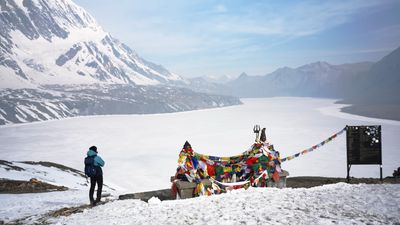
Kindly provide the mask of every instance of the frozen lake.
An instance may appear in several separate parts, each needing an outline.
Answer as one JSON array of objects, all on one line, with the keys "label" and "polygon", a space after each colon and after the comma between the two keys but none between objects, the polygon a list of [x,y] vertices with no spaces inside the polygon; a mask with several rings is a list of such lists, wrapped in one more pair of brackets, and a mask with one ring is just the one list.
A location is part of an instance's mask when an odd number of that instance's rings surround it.
[{"label": "frozen lake", "polygon": [[[384,176],[390,176],[394,169],[400,166],[399,138],[400,134],[400,122],[387,120],[368,118],[339,112],[342,105],[334,104],[335,100],[327,99],[283,97],[259,99],[242,99],[243,105],[223,108],[166,114],[139,115],[100,116],[80,117],[53,121],[4,126],[0,127],[0,159],[12,161],[30,160],[35,161],[52,161],[83,170],[83,162],[88,146],[97,145],[100,156],[107,162],[104,170],[105,182],[123,191],[142,191],[170,187],[169,177],[174,175],[180,150],[186,140],[190,142],[194,150],[201,153],[219,156],[236,155],[248,149],[254,142],[253,125],[258,124],[267,128],[267,138],[284,157],[298,152],[319,143],[340,130],[346,125],[382,125],[383,163]],[[345,133],[320,149],[285,163],[281,166],[292,176],[346,176],[346,148]],[[351,176],[364,177],[379,177],[379,165],[370,166],[352,166]]]}]

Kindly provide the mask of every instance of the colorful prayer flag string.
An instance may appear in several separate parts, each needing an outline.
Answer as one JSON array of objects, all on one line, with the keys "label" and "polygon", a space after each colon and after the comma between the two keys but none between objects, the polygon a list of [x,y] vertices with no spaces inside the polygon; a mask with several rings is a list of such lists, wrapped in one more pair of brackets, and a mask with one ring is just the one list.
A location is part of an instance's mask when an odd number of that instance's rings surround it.
[{"label": "colorful prayer flag string", "polygon": [[[267,142],[253,144],[251,148],[239,155],[228,157],[221,157],[205,155],[195,152],[191,148],[183,148],[179,155],[177,172],[174,178],[186,181],[193,182],[197,184],[194,192],[195,196],[216,194],[227,189],[245,188],[249,186],[266,186],[266,182],[270,179],[276,181],[279,179],[279,171],[281,173],[279,153],[273,150]],[[211,186],[205,186],[201,181],[208,178],[212,184]],[[228,183],[232,183],[232,185],[225,185]]]},{"label": "colorful prayer flag string", "polygon": [[304,150],[300,152],[282,159],[281,158],[281,162],[283,162],[291,160],[307,153],[311,152],[316,149],[321,147],[327,143],[328,143],[342,134],[343,134],[346,129],[346,127],[344,128],[330,137],[318,144],[313,146],[310,148]]}]

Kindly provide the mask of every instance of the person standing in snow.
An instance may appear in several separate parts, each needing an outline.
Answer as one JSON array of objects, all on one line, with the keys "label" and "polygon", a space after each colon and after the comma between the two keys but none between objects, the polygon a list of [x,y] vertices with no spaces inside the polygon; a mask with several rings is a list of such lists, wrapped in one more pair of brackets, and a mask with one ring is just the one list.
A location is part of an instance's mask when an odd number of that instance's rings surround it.
[{"label": "person standing in snow", "polygon": [[[85,159],[85,174],[90,177],[90,184],[89,197],[91,205],[95,206],[98,202],[100,202],[102,190],[103,182],[103,175],[102,168],[105,164],[105,163],[102,158],[98,155],[97,148],[96,146],[90,146],[88,153],[87,151],[87,156]],[[97,194],[96,199],[95,201],[93,195],[96,184],[97,182]]]}]

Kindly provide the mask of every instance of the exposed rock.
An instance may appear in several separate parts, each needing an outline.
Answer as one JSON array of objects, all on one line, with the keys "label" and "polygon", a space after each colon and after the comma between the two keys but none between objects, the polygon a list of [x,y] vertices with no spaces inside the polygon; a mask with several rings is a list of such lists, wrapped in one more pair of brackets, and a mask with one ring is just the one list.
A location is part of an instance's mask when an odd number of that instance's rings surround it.
[{"label": "exposed rock", "polygon": [[68,190],[68,188],[63,186],[58,186],[46,183],[33,178],[28,181],[12,180],[4,179],[0,179],[0,193],[4,194],[29,193],[39,193],[43,192],[60,191],[64,191]]}]

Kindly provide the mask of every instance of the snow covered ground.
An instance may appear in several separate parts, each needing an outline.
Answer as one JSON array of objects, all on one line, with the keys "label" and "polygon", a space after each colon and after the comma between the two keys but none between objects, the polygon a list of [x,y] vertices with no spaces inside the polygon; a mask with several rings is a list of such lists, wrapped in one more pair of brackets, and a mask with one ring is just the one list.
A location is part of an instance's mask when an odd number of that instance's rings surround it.
[{"label": "snow covered ground", "polygon": [[[18,219],[24,219],[24,223],[34,222],[46,213],[50,211],[59,209],[65,207],[79,206],[84,204],[88,204],[88,181],[81,174],[74,171],[40,165],[34,165],[26,163],[17,163],[13,162],[10,167],[5,164],[0,164],[0,178],[15,180],[30,180],[32,177],[44,182],[55,185],[68,187],[71,190],[60,192],[39,193],[19,194],[0,194],[0,221],[9,222]],[[113,195],[118,195],[114,191],[107,186],[103,187],[104,192]],[[15,170],[11,167],[17,167],[21,170]]]},{"label": "snow covered ground", "polygon": [[[92,116],[26,124],[0,126],[0,159],[11,161],[51,161],[82,170],[84,158],[88,147],[97,144],[99,153],[106,162],[104,170],[105,183],[118,190],[112,194],[145,191],[170,187],[169,177],[174,174],[178,155],[185,140],[189,140],[196,152],[221,156],[238,154],[248,149],[254,140],[253,125],[258,124],[267,128],[267,138],[283,156],[291,155],[319,143],[347,125],[382,125],[384,176],[389,176],[400,164],[399,147],[400,122],[362,117],[339,112],[341,105],[333,104],[335,100],[307,98],[288,98],[243,99],[244,105],[223,108],[166,114],[144,115]],[[277,223],[329,224],[334,223],[372,223],[383,224],[399,222],[400,185],[356,185],[338,184],[309,189],[252,189],[246,192],[236,191],[225,195],[178,201],[159,202],[155,199],[148,204],[140,201],[117,201],[53,222],[63,224],[151,224],[239,224],[245,220],[246,224]],[[28,169],[29,174],[15,174],[0,169],[0,178],[28,179],[34,177],[47,182],[70,187],[72,191],[37,194],[0,195],[0,221],[9,221],[20,218],[29,217],[25,222],[35,220],[39,215],[55,209],[88,203],[87,189],[82,178],[71,177],[67,178],[54,169],[36,167]],[[293,176],[346,176],[346,150],[344,134],[322,148],[293,160],[283,163],[282,167]],[[351,175],[361,177],[379,177],[379,166],[352,166]]]},{"label": "snow covered ground", "polygon": [[[267,129],[267,139],[281,152],[281,156],[291,155],[314,145],[324,140],[347,125],[359,125],[378,124],[382,125],[383,153],[383,176],[391,175],[394,169],[400,166],[399,148],[400,122],[362,117],[339,112],[341,105],[333,104],[335,100],[325,99],[281,97],[279,98],[251,99],[243,99],[244,104],[240,106],[167,114],[106,116],[93,116],[17,125],[8,125],[0,127],[0,159],[11,161],[29,160],[34,161],[51,161],[82,170],[84,157],[89,146],[94,145],[98,147],[99,153],[106,162],[104,170],[105,182],[118,190],[128,192],[146,191],[170,187],[169,177],[175,173],[178,155],[185,141],[189,141],[196,152],[220,156],[236,155],[248,149],[254,141],[253,124],[259,124]],[[346,143],[344,134],[322,148],[293,160],[283,163],[282,167],[290,172],[290,176],[335,176],[346,177]],[[351,175],[361,177],[379,177],[379,166],[352,166]]]},{"label": "snow covered ground", "polygon": [[88,204],[88,190],[67,190],[69,191],[57,192],[40,193],[28,194],[0,194],[0,221],[9,222],[19,219],[23,219],[23,223],[34,223],[45,214],[51,211],[60,209],[64,207],[70,207],[79,206],[84,204]]},{"label": "snow covered ground", "polygon": [[400,185],[351,185],[343,183],[328,185],[307,189],[298,189],[254,188],[247,190],[237,190],[229,193],[215,196],[173,201],[165,201],[161,202],[157,199],[152,199],[147,203],[137,200],[131,200],[117,201],[88,210],[82,213],[56,219],[51,222],[58,224],[172,224],[176,225],[181,224],[279,224],[394,224],[400,223]]},{"label": "snow covered ground", "polygon": [[15,162],[11,164],[24,170],[19,171],[11,169],[7,166],[0,164],[0,178],[3,178],[13,180],[24,180],[26,181],[32,178],[51,184],[58,186],[63,186],[68,187],[72,189],[87,189],[88,183],[82,175],[84,174],[78,174],[72,171],[67,170],[67,171],[59,169],[59,168],[43,166],[44,165],[34,165],[26,163],[20,163]]}]

